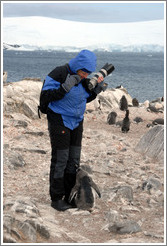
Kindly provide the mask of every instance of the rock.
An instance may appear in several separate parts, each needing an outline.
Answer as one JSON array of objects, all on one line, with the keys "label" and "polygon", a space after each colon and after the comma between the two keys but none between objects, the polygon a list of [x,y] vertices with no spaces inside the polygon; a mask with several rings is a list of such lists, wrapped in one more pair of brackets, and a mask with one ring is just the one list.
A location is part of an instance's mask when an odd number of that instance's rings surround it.
[{"label": "rock", "polygon": [[[3,205],[4,225],[3,230],[4,242],[9,244],[16,243],[47,244],[52,243],[57,244],[94,243],[133,243],[137,242],[163,244],[164,236],[164,155],[159,159],[153,157],[157,147],[154,143],[155,139],[159,139],[158,132],[161,136],[160,131],[155,130],[150,134],[146,124],[152,122],[157,117],[163,118],[162,113],[148,112],[142,103],[139,107],[130,107],[131,99],[127,100],[131,118],[142,117],[143,121],[137,124],[132,120],[130,133],[125,136],[116,125],[107,125],[107,115],[112,111],[117,112],[117,122],[123,120],[124,112],[119,109],[119,101],[123,94],[128,98],[128,92],[120,88],[107,90],[101,94],[102,98],[100,105],[101,110],[95,107],[94,103],[87,104],[87,110],[84,116],[84,126],[81,157],[81,167],[90,174],[92,178],[98,186],[102,195],[101,199],[96,199],[96,203],[92,212],[77,209],[73,208],[63,212],[59,212],[50,206],[49,187],[49,173],[51,152],[47,121],[46,116],[38,120],[36,108],[42,83],[29,80],[25,80],[21,82],[3,84],[4,94],[3,130],[4,142],[3,155],[4,159],[3,172]],[[134,147],[145,137],[146,135],[142,152],[137,152]],[[138,226],[142,227],[142,232],[135,233]],[[152,151],[150,156],[146,154],[151,147]],[[8,93],[6,88],[10,85]],[[144,189],[141,188],[146,181]],[[23,122],[27,123],[25,128]],[[23,106],[25,101],[27,106]],[[149,232],[144,235],[144,231]]]},{"label": "rock", "polygon": [[40,81],[41,83],[41,78],[36,78],[26,77],[21,80],[24,80],[36,81]]},{"label": "rock", "polygon": [[44,134],[45,133],[40,131],[38,132],[28,132],[28,131],[23,134],[25,134],[37,136],[43,136]]},{"label": "rock", "polygon": [[114,190],[116,193],[116,199],[118,199],[118,198],[122,200],[124,202],[126,202],[131,203],[133,200],[133,191],[132,187],[128,186],[118,186],[120,187],[115,187]]},{"label": "rock", "polygon": [[163,109],[163,103],[157,103],[159,102],[155,103],[155,108],[159,110],[159,109]]},{"label": "rock", "polygon": [[118,212],[115,210],[110,209],[110,210],[105,213],[105,219],[110,223],[108,224],[118,222],[120,220],[120,216]]},{"label": "rock", "polygon": [[39,117],[37,115],[37,101],[35,104],[34,100],[28,99],[26,99],[22,104],[22,110],[25,115],[30,118],[35,118]]},{"label": "rock", "polygon": [[123,122],[123,119],[122,121],[118,121],[116,122],[116,126],[121,127]]},{"label": "rock", "polygon": [[[100,101],[100,106],[101,110],[106,110],[106,108],[113,109],[119,109],[120,105],[120,100],[124,94],[124,96],[126,96],[127,101],[128,105],[132,105],[132,98],[125,89],[126,88],[118,88],[116,89],[112,88],[114,89],[109,89],[105,91],[100,93],[97,97],[97,101]],[[94,102],[89,102],[91,103],[87,104],[87,108],[95,108]],[[97,109],[97,106],[96,107]]]},{"label": "rock", "polygon": [[41,149],[35,149],[25,148],[15,147],[17,148],[12,148],[12,150],[14,150],[26,152],[35,153],[46,154],[46,151]]},{"label": "rock", "polygon": [[145,180],[142,186],[142,189],[145,190],[156,189],[154,190],[160,189],[161,185],[162,187],[160,180],[156,179],[152,177],[150,177],[146,182]]},{"label": "rock", "polygon": [[156,126],[151,129],[143,136],[142,137],[137,145],[136,144],[135,151],[136,151],[144,154],[148,156],[153,158],[157,158],[159,160],[163,160],[164,152],[164,126],[163,126],[157,125],[159,126]]},{"label": "rock", "polygon": [[147,109],[148,111],[153,112],[163,112],[164,108],[164,102],[158,103],[160,102],[155,102],[153,103],[149,103],[149,105]]},{"label": "rock", "polygon": [[129,234],[136,233],[141,231],[141,227],[139,226],[137,222],[133,221],[127,221],[123,222],[119,222],[109,225],[109,230],[110,232],[114,232],[120,234],[124,234],[128,233]]},{"label": "rock", "polygon": [[65,234],[67,235],[66,236],[71,240],[73,241],[71,242],[78,243],[90,243],[92,242],[88,239],[74,232],[69,232]]},{"label": "rock", "polygon": [[43,237],[47,239],[50,237],[50,234],[47,228],[39,222],[38,221],[34,219],[29,219],[31,220],[27,220],[27,224],[28,223],[33,226],[33,229],[34,227],[37,233],[38,233]]},{"label": "rock", "polygon": [[13,123],[15,127],[21,127],[26,128],[28,125],[29,124],[25,121],[21,120],[13,120]]},{"label": "rock", "polygon": [[36,242],[37,238],[36,231],[34,227],[30,224],[28,222],[24,221],[22,222],[20,221],[16,223],[17,228],[18,226],[18,231],[19,231],[21,235],[22,233],[22,239],[25,240],[27,241],[25,242],[33,243],[31,242]]},{"label": "rock", "polygon": [[4,164],[9,166],[9,168],[12,168],[17,169],[18,167],[22,167],[26,164],[24,160],[24,159],[21,154],[15,151],[12,151],[12,150],[8,148],[4,150]]},{"label": "rock", "polygon": [[6,232],[4,237],[4,241],[7,242],[16,242],[19,240],[29,242],[33,242],[33,243],[37,241],[37,237],[39,236],[43,238],[49,239],[50,235],[50,234],[47,227],[40,222],[40,214],[38,209],[34,201],[32,201],[32,198],[26,197],[17,197],[16,200],[8,199],[4,205],[4,227]]},{"label": "rock", "polygon": [[96,98],[95,98],[94,102],[94,106],[95,110],[101,110],[101,104],[100,99]]},{"label": "rock", "polygon": [[149,101],[147,100],[142,104],[147,108],[149,107]]},{"label": "rock", "polygon": [[9,84],[6,88],[5,86],[6,92],[6,97],[8,98],[12,98],[14,94],[13,88],[12,85]]},{"label": "rock", "polygon": [[137,123],[143,122],[143,119],[140,117],[136,117],[132,120],[135,121]]},{"label": "rock", "polygon": [[11,83],[7,86],[4,87],[4,111],[6,114],[17,113],[21,113],[26,115],[27,117],[32,118],[38,118],[37,109],[38,104],[39,100],[39,97],[42,86],[42,82],[37,82],[29,80],[24,80],[19,82]]},{"label": "rock", "polygon": [[31,123],[33,121],[25,115],[21,113],[10,113],[12,114],[8,114],[8,117],[16,121],[20,121],[20,120],[24,121],[28,123]]},{"label": "rock", "polygon": [[4,234],[3,239],[3,243],[17,243],[17,240],[16,240],[11,236],[5,233]]}]

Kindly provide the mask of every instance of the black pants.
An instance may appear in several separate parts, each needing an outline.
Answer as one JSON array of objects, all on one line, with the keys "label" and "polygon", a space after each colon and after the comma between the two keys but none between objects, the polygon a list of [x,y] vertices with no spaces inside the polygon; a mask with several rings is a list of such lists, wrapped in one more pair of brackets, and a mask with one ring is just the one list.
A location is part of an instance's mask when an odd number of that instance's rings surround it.
[{"label": "black pants", "polygon": [[52,201],[61,200],[65,195],[65,200],[67,201],[70,194],[71,190],[75,184],[76,172],[80,164],[81,145],[83,128],[83,120],[76,129],[72,130],[64,126],[63,121],[61,115],[57,114],[50,110],[49,109],[47,114],[48,124],[48,128],[50,137],[51,147],[51,155],[50,178],[50,196]]}]

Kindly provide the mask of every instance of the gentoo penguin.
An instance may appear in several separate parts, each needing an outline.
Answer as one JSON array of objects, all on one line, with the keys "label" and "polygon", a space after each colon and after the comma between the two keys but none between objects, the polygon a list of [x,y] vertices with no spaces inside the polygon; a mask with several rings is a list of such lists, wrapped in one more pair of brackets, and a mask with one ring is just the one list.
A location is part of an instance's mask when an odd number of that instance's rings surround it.
[{"label": "gentoo penguin", "polygon": [[153,120],[151,124],[147,124],[147,127],[153,127],[155,125],[160,125],[158,124],[163,125],[164,125],[164,119],[162,118],[158,118],[154,120]]},{"label": "gentoo penguin", "polygon": [[143,122],[143,119],[140,117],[136,117],[132,120],[135,121],[138,125],[139,122]]},{"label": "gentoo penguin", "polygon": [[139,103],[137,99],[135,98],[133,98],[132,101],[132,103],[134,107],[138,107],[139,105]]},{"label": "gentoo penguin", "polygon": [[116,89],[124,88],[123,87],[121,84],[120,86],[116,86]]},{"label": "gentoo penguin", "polygon": [[125,95],[123,95],[120,100],[120,110],[122,110],[123,111],[128,109],[128,103],[126,98]]},{"label": "gentoo penguin", "polygon": [[96,191],[100,199],[101,195],[101,194],[98,187],[91,178],[86,171],[85,171],[80,167],[77,172],[76,179],[76,183],[74,187],[72,188],[71,193],[69,198],[69,202],[71,202],[73,198],[74,199],[76,207],[80,209],[91,211],[95,204],[95,195],[93,191],[93,189]]},{"label": "gentoo penguin", "polygon": [[127,133],[129,131],[130,127],[129,113],[129,110],[126,110],[125,118],[123,119],[122,128],[121,127],[122,132]]},{"label": "gentoo penguin", "polygon": [[110,112],[107,118],[107,123],[110,125],[117,123],[116,122],[117,113],[113,111],[111,112]]},{"label": "gentoo penguin", "polygon": [[147,109],[148,112],[156,112],[156,113],[160,112],[160,109],[158,109],[154,106],[153,105],[149,105],[149,107]]},{"label": "gentoo penguin", "polygon": [[162,118],[158,118],[152,121],[153,126],[154,125],[158,125],[159,124],[164,125],[164,119]]}]

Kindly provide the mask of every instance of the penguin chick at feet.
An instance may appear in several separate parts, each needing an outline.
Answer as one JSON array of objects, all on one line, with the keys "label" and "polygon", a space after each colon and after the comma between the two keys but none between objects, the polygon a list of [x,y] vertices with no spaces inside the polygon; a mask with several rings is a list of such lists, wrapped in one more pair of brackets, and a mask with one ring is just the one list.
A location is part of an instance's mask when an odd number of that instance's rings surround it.
[{"label": "penguin chick at feet", "polygon": [[101,195],[101,194],[99,189],[92,179],[88,174],[88,173],[81,168],[79,168],[76,177],[76,183],[72,190],[69,198],[69,202],[71,202],[73,198],[74,199],[76,206],[79,209],[91,211],[95,205],[95,194],[93,191],[94,189],[98,195],[100,199]]}]

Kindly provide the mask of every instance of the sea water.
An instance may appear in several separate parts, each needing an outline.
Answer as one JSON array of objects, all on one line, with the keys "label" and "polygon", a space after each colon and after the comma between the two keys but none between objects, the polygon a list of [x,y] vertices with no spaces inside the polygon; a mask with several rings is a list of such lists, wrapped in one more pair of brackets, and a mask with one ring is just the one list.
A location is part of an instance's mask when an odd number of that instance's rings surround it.
[{"label": "sea water", "polygon": [[[105,78],[105,82],[108,83],[108,88],[114,88],[121,85],[126,88],[128,92],[132,98],[138,98],[139,102],[143,102],[146,100],[153,100],[159,97],[164,96],[164,54],[161,52],[145,53],[123,52],[102,52],[96,51],[95,53],[97,57],[97,66],[96,73],[103,66],[108,62],[114,64],[115,70],[109,76]],[[76,56],[77,53],[73,52],[55,51],[16,51],[4,50],[3,55],[3,70],[7,71],[8,75],[7,82],[14,82],[19,81],[27,77],[35,78],[39,78],[43,81],[48,73],[53,70],[56,66],[60,66],[66,64],[71,59]],[[95,74],[93,73],[89,76],[91,77]]]}]

